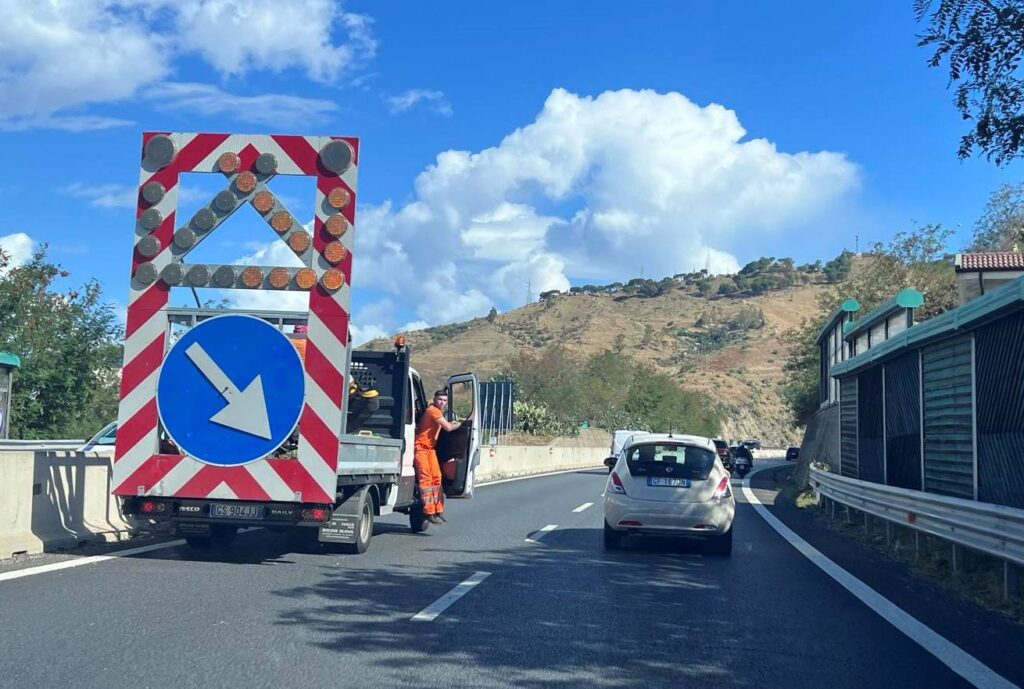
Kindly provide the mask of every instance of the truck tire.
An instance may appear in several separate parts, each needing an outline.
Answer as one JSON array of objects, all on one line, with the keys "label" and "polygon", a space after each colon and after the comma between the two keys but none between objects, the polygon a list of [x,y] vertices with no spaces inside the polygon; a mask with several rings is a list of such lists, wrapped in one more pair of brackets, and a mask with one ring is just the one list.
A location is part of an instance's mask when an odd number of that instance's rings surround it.
[{"label": "truck tire", "polygon": [[359,516],[356,526],[356,543],[350,543],[342,544],[342,551],[349,554],[361,554],[368,550],[373,533],[374,515],[373,502],[368,493],[364,493],[360,507]]},{"label": "truck tire", "polygon": [[611,528],[605,520],[604,527],[604,538],[603,536],[605,550],[621,550],[622,546],[623,534]]},{"label": "truck tire", "polygon": [[426,532],[429,526],[430,522],[426,520],[426,516],[424,513],[422,503],[417,502],[410,507],[408,512],[409,518],[410,530],[414,533],[421,533]]}]

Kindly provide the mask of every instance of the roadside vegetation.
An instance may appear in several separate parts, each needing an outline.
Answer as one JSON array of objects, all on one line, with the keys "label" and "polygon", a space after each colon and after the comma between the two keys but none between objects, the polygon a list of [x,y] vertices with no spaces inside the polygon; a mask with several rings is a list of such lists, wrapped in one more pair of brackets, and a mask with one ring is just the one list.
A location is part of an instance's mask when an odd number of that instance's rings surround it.
[{"label": "roadside vegetation", "polygon": [[0,249],[0,350],[16,354],[22,362],[14,375],[9,437],[31,439],[89,437],[116,417],[123,332],[112,306],[103,302],[100,285],[93,280],[76,289],[61,291],[57,284],[70,276],[60,266],[48,261],[45,246],[39,249],[27,263],[14,267],[5,253]]},{"label": "roadside vegetation", "polygon": [[576,435],[581,425],[609,429],[625,428],[706,435],[717,435],[721,424],[720,416],[709,399],[699,393],[682,389],[672,378],[613,351],[608,351],[588,357],[577,356],[561,345],[551,345],[535,353],[522,352],[512,357],[494,379],[514,382],[518,388],[515,411],[517,431],[540,435]]}]

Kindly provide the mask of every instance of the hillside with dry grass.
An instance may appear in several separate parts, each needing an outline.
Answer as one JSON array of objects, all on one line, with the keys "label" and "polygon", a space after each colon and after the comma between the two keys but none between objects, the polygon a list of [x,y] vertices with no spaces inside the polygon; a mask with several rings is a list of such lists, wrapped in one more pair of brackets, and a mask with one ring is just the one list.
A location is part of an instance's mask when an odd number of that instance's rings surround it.
[{"label": "hillside with dry grass", "polygon": [[[618,351],[672,376],[682,387],[706,393],[720,407],[723,419],[722,435],[728,438],[757,438],[776,445],[800,439],[782,398],[785,352],[783,333],[817,312],[817,296],[829,287],[821,280],[753,295],[748,293],[717,295],[721,282],[731,278],[717,278],[703,289],[681,280],[655,297],[621,292],[560,294],[496,316],[405,333],[415,365],[430,386],[441,382],[448,374],[473,370],[484,380],[501,370],[512,355],[523,350],[537,350],[557,342],[584,356],[609,350]],[[380,349],[391,345],[379,339],[366,347]]]}]

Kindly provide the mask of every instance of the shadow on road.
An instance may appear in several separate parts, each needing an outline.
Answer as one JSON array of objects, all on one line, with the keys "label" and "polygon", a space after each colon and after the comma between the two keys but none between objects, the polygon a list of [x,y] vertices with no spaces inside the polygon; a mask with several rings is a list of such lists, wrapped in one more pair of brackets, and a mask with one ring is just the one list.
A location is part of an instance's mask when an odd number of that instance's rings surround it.
[{"label": "shadow on road", "polygon": [[[424,564],[388,569],[322,567],[323,577],[315,584],[275,592],[293,603],[277,620],[318,648],[370,664],[385,686],[421,677],[424,683],[448,686],[581,686],[626,687],[681,686],[689,683],[739,686],[728,665],[729,648],[744,635],[727,619],[711,614],[725,593],[705,565],[711,560],[668,540],[638,539],[625,552],[604,552],[600,529],[559,529],[538,542],[507,550],[477,551],[428,548],[422,555]],[[493,573],[487,580],[432,623],[410,622],[411,616],[477,570]]]}]

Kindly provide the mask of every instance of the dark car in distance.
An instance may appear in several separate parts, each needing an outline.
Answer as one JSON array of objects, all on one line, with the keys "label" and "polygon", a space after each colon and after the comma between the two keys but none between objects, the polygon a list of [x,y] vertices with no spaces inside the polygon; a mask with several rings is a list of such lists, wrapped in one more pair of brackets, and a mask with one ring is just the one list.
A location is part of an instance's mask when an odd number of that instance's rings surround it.
[{"label": "dark car in distance", "polygon": [[797,446],[792,446],[787,449],[786,454],[786,460],[791,461],[796,461],[799,457],[800,448]]}]

